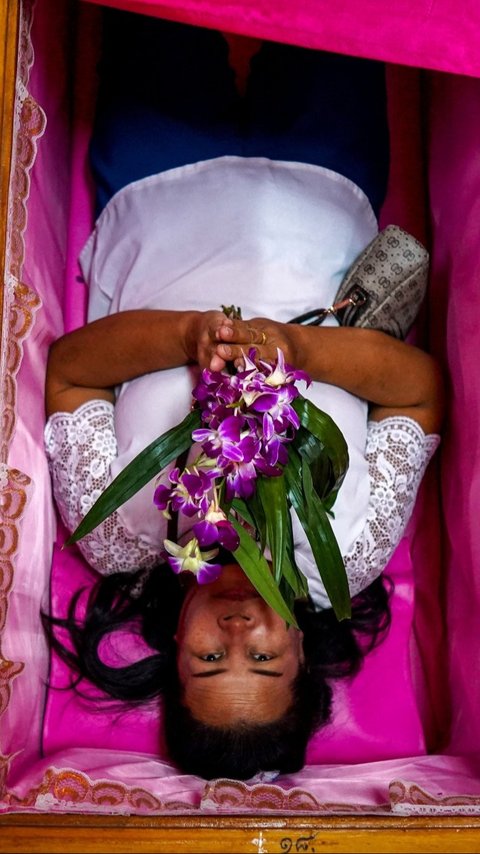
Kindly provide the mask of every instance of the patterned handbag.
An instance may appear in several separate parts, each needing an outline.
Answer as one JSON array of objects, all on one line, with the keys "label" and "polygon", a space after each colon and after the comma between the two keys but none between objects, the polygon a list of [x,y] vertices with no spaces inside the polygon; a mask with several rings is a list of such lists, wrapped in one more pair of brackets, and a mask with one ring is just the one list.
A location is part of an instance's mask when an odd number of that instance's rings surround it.
[{"label": "patterned handbag", "polygon": [[329,314],[335,316],[341,325],[375,328],[400,339],[405,338],[414,322],[426,292],[429,267],[429,254],[421,243],[398,226],[389,225],[377,235],[358,257],[347,272],[338,291],[333,305],[328,308],[315,309],[295,318],[289,322],[307,325],[320,325]]}]

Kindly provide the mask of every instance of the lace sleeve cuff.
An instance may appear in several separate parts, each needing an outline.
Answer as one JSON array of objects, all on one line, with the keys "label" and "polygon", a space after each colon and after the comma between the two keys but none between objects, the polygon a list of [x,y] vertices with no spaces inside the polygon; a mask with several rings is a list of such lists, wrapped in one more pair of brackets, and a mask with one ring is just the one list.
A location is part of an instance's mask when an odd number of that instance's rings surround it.
[{"label": "lace sleeve cuff", "polygon": [[371,484],[366,526],[345,557],[345,564],[352,596],[364,589],[382,572],[404,533],[413,510],[419,486],[429,462],[440,442],[440,437],[435,434],[425,435],[418,423],[407,417],[390,417],[378,422],[369,421],[366,452]]},{"label": "lace sleeve cuff", "polygon": [[[71,533],[111,481],[110,465],[117,453],[117,446],[114,425],[114,406],[107,401],[90,400],[72,413],[57,412],[52,415],[48,421],[45,430],[45,446],[52,480],[54,496],[63,522]],[[139,537],[126,530],[120,521],[117,513],[113,513],[100,525],[78,543],[79,548],[85,558],[93,568],[104,574],[152,566],[160,558]]]}]

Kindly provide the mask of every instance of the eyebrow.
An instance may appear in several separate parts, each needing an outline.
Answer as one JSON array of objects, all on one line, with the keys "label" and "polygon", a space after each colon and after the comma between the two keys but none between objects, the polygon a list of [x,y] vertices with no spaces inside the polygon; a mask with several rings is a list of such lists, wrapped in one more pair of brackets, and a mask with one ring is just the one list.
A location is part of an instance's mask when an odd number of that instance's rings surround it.
[{"label": "eyebrow", "polygon": [[[228,671],[225,668],[212,670],[196,673],[190,674],[196,678],[207,678],[221,674]],[[254,673],[260,675],[271,677],[279,677],[283,676],[283,672],[257,669],[253,669],[248,672]]]}]

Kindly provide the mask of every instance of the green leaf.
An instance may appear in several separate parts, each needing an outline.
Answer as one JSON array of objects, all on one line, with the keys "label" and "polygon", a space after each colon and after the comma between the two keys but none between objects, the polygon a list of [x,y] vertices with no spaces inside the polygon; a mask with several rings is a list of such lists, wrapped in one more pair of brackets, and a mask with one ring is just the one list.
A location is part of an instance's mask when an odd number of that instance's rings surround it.
[{"label": "green leaf", "polygon": [[[293,539],[291,525],[288,525],[286,530],[287,538],[287,546],[283,566],[283,577],[295,594],[295,598],[302,598],[308,594],[308,581],[298,568],[294,560]],[[236,514],[250,526],[258,531],[258,525],[250,509],[252,498],[248,498],[248,502],[242,499],[235,498],[232,503],[232,507]],[[264,552],[264,541],[261,540],[259,546],[261,552]],[[257,501],[255,507],[261,506]]]},{"label": "green leaf", "polygon": [[303,430],[298,430],[292,444],[295,448],[313,464],[315,457],[315,444],[317,444],[317,460],[320,452],[326,455],[331,467],[331,473],[326,484],[325,465],[316,462],[312,469],[312,474],[316,480],[317,475],[321,483],[321,487],[314,483],[319,494],[325,501],[325,506],[332,507],[349,465],[348,448],[343,434],[331,417],[306,398],[299,396],[292,404],[299,417]]},{"label": "green leaf", "polygon": [[251,512],[249,507],[244,499],[234,498],[231,504],[231,506],[236,513],[252,528],[256,528],[255,518]]},{"label": "green leaf", "polygon": [[290,609],[293,610],[296,597],[291,587],[283,576],[279,584],[279,589],[282,596]]},{"label": "green leaf", "polygon": [[308,538],[318,570],[335,613],[339,620],[351,617],[351,604],[347,578],[342,557],[328,517],[320,499],[314,490],[307,462],[301,464],[302,476],[298,478],[298,467],[299,461],[296,452],[291,449],[289,462],[285,469],[285,473],[288,495]]},{"label": "green leaf", "polygon": [[192,431],[200,426],[201,420],[200,411],[194,408],[181,423],[163,434],[143,450],[125,467],[100,496],[68,539],[66,545],[74,543],[89,533],[167,466],[172,461],[192,445]]},{"label": "green leaf", "polygon": [[327,413],[320,409],[311,401],[300,395],[293,401],[292,405],[300,419],[301,424],[318,438],[325,446],[330,457],[344,458],[345,464],[348,460],[348,450],[346,442],[342,432],[335,422]]},{"label": "green leaf", "polygon": [[277,584],[282,576],[286,552],[287,536],[287,529],[292,525],[288,506],[284,476],[283,475],[276,477],[269,477],[261,476],[257,478],[256,493],[262,505],[266,521],[266,536],[272,559],[273,574]]},{"label": "green leaf", "polygon": [[273,577],[268,563],[262,554],[258,546],[242,525],[233,517],[229,518],[239,536],[240,542],[239,546],[232,554],[245,573],[252,584],[267,604],[277,612],[288,623],[298,628],[296,620],[291,609],[284,599]]},{"label": "green leaf", "polygon": [[308,582],[306,578],[298,568],[293,556],[293,549],[291,550],[287,548],[284,561],[282,578],[289,586],[293,592],[295,598],[303,598],[308,595]]},{"label": "green leaf", "polygon": [[234,499],[232,503],[233,508],[238,510],[240,516],[254,529],[260,540],[260,549],[263,554],[267,545],[266,518],[264,508],[256,492],[247,499]]},{"label": "green leaf", "polygon": [[329,496],[335,485],[332,465],[323,445],[315,436],[304,428],[300,427],[295,438],[295,443],[294,447],[298,450],[302,458],[308,461],[315,489],[320,498],[324,499]]}]

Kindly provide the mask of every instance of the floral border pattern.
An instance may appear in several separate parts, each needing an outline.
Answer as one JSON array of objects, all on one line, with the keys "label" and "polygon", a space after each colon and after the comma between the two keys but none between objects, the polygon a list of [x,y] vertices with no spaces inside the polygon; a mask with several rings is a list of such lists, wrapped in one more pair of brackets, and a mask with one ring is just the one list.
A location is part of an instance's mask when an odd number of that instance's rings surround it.
[{"label": "floral border pattern", "polygon": [[[40,297],[29,287],[20,281],[25,253],[24,235],[27,223],[27,203],[30,187],[30,172],[36,157],[36,141],[43,134],[46,124],[46,115],[26,91],[33,57],[30,35],[34,2],[26,1],[20,7],[20,23],[13,128],[13,141],[5,257],[5,270],[1,351],[0,397],[2,401],[0,431],[0,636],[6,624],[8,608],[8,597],[14,579],[14,562],[19,540],[19,523],[26,506],[31,479],[17,469],[9,469],[7,464],[9,447],[15,430],[17,390],[16,377],[22,361],[23,342],[32,328],[35,313],[41,305]],[[10,702],[12,682],[24,668],[24,664],[3,659],[0,649],[0,717]],[[8,768],[8,757],[0,757],[0,783],[3,790]]]},{"label": "floral border pattern", "polygon": [[147,790],[137,786],[130,787],[124,784],[107,780],[92,781],[84,772],[72,769],[58,769],[50,766],[46,771],[40,784],[32,789],[22,798],[10,793],[5,800],[5,806],[12,808],[34,809],[40,812],[96,812],[112,814],[155,814],[174,813],[195,811],[196,807],[185,802],[177,801],[162,801]]},{"label": "floral border pattern", "polygon": [[436,797],[415,783],[408,783],[398,780],[392,782],[389,787],[392,810],[394,814],[410,815],[429,814],[460,815],[464,814],[473,815],[480,815],[480,796],[458,795],[452,795],[441,797]]},{"label": "floral border pattern", "polygon": [[312,793],[297,787],[287,790],[273,784],[263,783],[253,785],[239,781],[217,780],[206,784],[199,806],[179,800],[162,800],[144,788],[103,779],[94,781],[87,774],[74,769],[49,767],[45,772],[40,784],[32,788],[23,798],[10,793],[3,803],[6,808],[43,812],[71,812],[146,815],[223,813],[232,814],[296,815],[300,813],[312,815],[438,815],[480,815],[480,796],[448,796],[437,798],[417,784],[396,780],[389,785],[389,801],[375,806],[334,802],[320,802]]},{"label": "floral border pattern", "polygon": [[321,802],[309,791],[296,787],[287,790],[277,785],[269,783],[250,784],[233,780],[216,780],[206,784],[202,805],[204,809],[218,812],[251,813],[251,811],[269,813],[306,813],[318,815],[377,813],[390,812],[389,801],[377,806],[336,802]]}]

